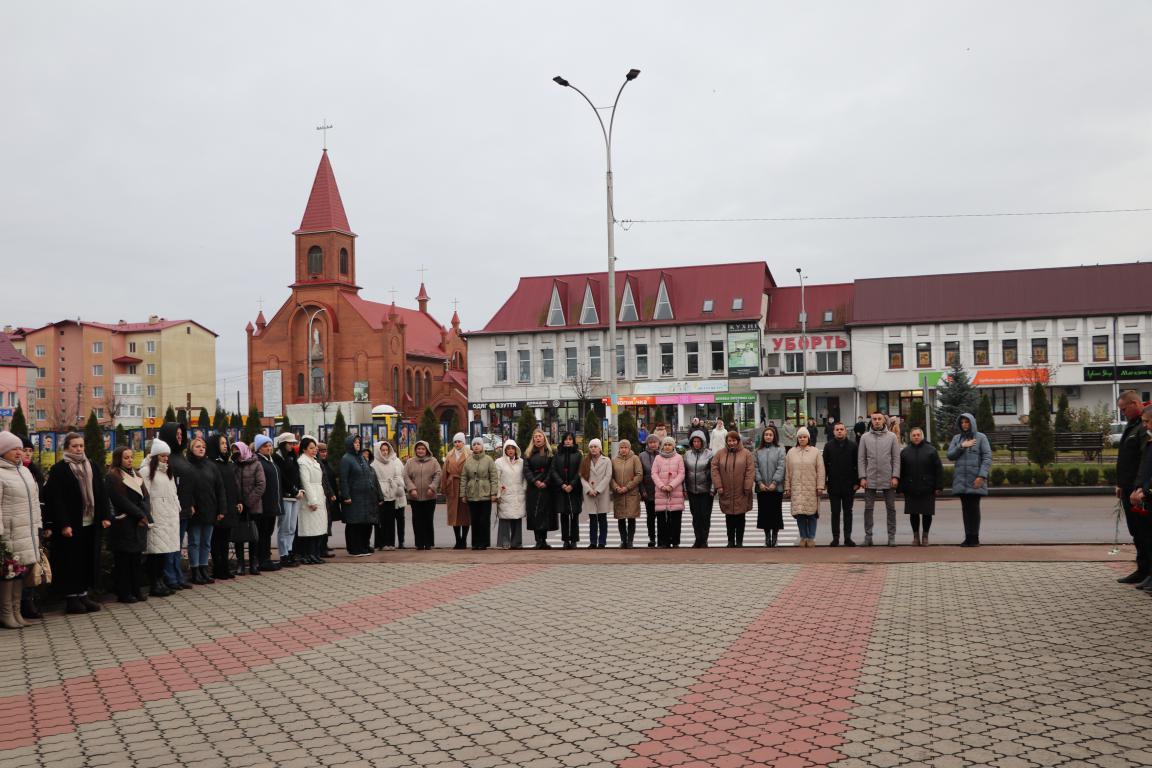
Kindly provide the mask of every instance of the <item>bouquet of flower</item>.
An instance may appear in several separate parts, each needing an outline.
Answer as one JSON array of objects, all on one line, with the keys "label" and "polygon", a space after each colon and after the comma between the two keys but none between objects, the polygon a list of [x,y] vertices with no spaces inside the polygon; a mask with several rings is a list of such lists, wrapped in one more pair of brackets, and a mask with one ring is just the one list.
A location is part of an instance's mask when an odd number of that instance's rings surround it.
[{"label": "bouquet of flower", "polygon": [[3,537],[0,537],[0,579],[7,580],[14,579],[23,576],[27,569],[25,565],[16,560],[14,555]]}]

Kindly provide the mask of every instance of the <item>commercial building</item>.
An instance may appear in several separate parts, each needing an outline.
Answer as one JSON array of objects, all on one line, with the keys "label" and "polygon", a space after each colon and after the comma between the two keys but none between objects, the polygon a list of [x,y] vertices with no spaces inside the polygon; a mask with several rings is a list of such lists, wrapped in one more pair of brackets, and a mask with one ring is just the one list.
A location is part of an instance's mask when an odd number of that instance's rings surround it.
[{"label": "commercial building", "polygon": [[62,431],[84,421],[91,411],[106,426],[121,424],[128,428],[146,426],[162,418],[167,407],[213,410],[216,400],[215,332],[192,320],[170,320],[154,315],[145,322],[132,323],[122,320],[114,324],[77,320],[62,320],[34,329],[16,328],[7,336],[35,368],[35,378],[25,406],[30,429]]}]

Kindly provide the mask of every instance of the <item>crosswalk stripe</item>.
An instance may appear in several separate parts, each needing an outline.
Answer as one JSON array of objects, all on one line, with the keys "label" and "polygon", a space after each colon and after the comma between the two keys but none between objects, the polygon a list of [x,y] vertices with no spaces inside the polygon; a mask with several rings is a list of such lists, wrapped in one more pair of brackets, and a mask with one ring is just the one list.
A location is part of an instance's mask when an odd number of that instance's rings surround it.
[{"label": "crosswalk stripe", "polygon": [[[712,510],[708,540],[709,547],[725,547],[727,543],[725,516],[716,503]],[[779,533],[776,546],[795,546],[799,540],[799,531],[795,519],[790,514],[790,502],[785,502],[783,506],[783,519],[784,527]],[[744,547],[764,546],[763,532],[756,528],[756,504],[747,515],[744,539]],[[690,512],[686,507],[682,514],[680,548],[690,548],[695,539]],[[637,520],[636,533],[633,543],[636,548],[647,547],[647,522],[643,512]],[[606,548],[618,548],[620,541],[619,529],[613,516],[609,512]],[[580,546],[587,546],[589,527],[587,514],[580,514]],[[548,541],[555,546],[562,543],[559,531],[549,532]]]}]

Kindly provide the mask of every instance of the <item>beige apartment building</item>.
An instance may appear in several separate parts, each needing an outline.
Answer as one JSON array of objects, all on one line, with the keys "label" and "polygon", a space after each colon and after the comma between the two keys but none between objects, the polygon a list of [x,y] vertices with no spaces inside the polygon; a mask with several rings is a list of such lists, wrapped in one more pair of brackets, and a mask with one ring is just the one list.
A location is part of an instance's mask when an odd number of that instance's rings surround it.
[{"label": "beige apartment building", "polygon": [[114,324],[77,320],[62,320],[34,329],[9,327],[4,330],[14,347],[36,366],[35,383],[25,407],[30,429],[60,431],[84,421],[92,411],[105,426],[120,424],[127,428],[157,426],[168,406],[214,409],[216,400],[215,332],[192,320],[170,320],[153,315],[146,322],[130,323],[122,320]]}]

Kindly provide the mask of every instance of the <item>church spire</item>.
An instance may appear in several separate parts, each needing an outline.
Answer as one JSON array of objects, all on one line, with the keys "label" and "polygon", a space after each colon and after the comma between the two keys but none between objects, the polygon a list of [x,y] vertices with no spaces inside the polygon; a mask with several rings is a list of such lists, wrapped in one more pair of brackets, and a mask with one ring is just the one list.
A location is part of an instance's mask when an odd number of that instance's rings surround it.
[{"label": "church spire", "polygon": [[322,154],[308,201],[300,226],[293,234],[335,231],[353,235],[344,208],[326,148]]},{"label": "church spire", "polygon": [[423,280],[420,285],[420,289],[416,299],[418,303],[420,312],[426,314],[428,313],[428,302],[430,301],[430,297],[427,292]]}]

